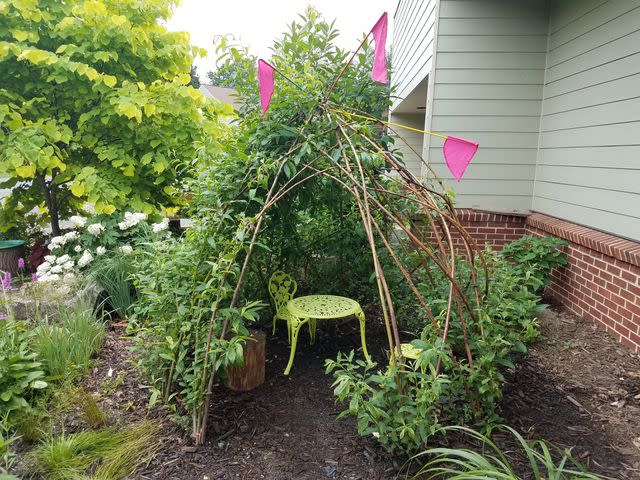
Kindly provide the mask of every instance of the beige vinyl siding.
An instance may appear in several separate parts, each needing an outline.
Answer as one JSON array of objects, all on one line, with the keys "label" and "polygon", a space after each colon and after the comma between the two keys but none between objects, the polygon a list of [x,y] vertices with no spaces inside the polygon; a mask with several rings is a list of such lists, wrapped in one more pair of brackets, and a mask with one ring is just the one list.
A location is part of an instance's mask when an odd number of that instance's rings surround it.
[{"label": "beige vinyl siding", "polygon": [[478,141],[481,146],[461,182],[456,183],[444,163],[441,138],[430,138],[425,143],[425,154],[436,172],[443,177],[456,194],[456,206],[509,211],[527,211],[531,206],[546,56],[548,20],[545,1],[536,0],[441,0],[439,8],[438,33],[436,52],[432,107],[428,113],[427,127],[433,131]]},{"label": "beige vinyl siding", "polygon": [[540,127],[540,137],[532,209],[547,214],[635,240],[640,240],[640,0],[554,0],[551,5],[547,61]]},{"label": "beige vinyl siding", "polygon": [[394,103],[391,110],[394,110],[397,106],[427,76],[431,69],[435,30],[436,5],[438,0],[400,0],[394,18],[394,35],[392,53],[392,65],[391,84],[396,86]]},{"label": "beige vinyl siding", "polygon": [[[421,154],[423,146],[423,135],[419,133],[408,130],[401,130],[402,140],[396,137],[395,146],[402,154],[403,161],[406,167],[416,176],[420,176],[421,172],[422,162],[416,153]],[[416,114],[408,114],[392,113],[390,116],[390,121],[396,123],[419,129],[424,129],[425,115],[420,113]]]}]

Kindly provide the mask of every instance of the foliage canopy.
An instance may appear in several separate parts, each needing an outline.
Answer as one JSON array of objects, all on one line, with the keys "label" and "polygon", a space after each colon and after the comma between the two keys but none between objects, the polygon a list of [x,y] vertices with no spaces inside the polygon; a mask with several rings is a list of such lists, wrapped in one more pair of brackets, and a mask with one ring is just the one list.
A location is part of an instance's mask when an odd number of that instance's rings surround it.
[{"label": "foliage canopy", "polygon": [[219,113],[231,114],[228,106],[208,101],[195,89],[189,86],[193,56],[202,52],[190,46],[188,33],[167,31],[158,21],[169,18],[174,1],[169,0],[125,1],[95,0],[16,0],[0,2],[0,75],[3,79],[0,95],[0,179],[0,186],[14,189],[0,210],[0,223],[3,229],[10,228],[17,218],[36,207],[46,206],[54,233],[58,234],[59,217],[77,210],[87,202],[94,204],[96,212],[109,214],[124,207],[149,213],[161,205],[173,205],[181,201],[181,178],[189,173],[194,162],[206,159],[224,132],[223,124],[216,120]]}]

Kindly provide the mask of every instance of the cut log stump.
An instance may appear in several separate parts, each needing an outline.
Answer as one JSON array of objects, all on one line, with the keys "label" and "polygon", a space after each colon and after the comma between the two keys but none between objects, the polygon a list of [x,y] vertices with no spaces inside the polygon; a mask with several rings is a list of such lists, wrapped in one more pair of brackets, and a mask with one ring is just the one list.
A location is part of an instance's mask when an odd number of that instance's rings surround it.
[{"label": "cut log stump", "polygon": [[244,365],[240,367],[228,367],[227,371],[228,389],[235,391],[248,391],[253,389],[264,383],[265,377],[266,345],[266,335],[263,331],[255,330],[250,330],[251,340],[247,340],[243,347],[244,359]]}]

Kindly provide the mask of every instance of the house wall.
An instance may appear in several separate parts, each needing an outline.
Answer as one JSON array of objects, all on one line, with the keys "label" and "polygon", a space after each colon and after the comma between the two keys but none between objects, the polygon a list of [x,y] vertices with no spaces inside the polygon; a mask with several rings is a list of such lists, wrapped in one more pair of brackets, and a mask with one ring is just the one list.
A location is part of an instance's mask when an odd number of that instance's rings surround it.
[{"label": "house wall", "polygon": [[640,0],[611,1],[597,0],[554,0],[551,6],[547,62],[533,203],[533,210],[635,240],[640,240]]},{"label": "house wall", "polygon": [[545,64],[548,21],[546,3],[539,0],[441,0],[439,7],[438,31],[431,105],[427,112],[427,129],[479,141],[480,148],[466,172],[463,183],[456,183],[445,165],[442,150],[442,140],[426,138],[424,154],[436,171],[456,191],[456,206],[507,211],[526,211],[531,207]]},{"label": "house wall", "polygon": [[[408,130],[401,130],[402,140],[396,138],[395,146],[402,154],[405,165],[413,174],[419,177],[421,173],[422,162],[416,154],[421,155],[423,146],[423,135],[419,133]],[[409,114],[393,113],[388,117],[391,122],[408,126],[419,129],[424,129],[425,114]]]},{"label": "house wall", "polygon": [[431,71],[435,30],[435,24],[437,0],[400,0],[394,16],[394,35],[392,53],[392,76],[391,83],[396,86],[395,97],[391,110],[394,110],[397,106]]}]

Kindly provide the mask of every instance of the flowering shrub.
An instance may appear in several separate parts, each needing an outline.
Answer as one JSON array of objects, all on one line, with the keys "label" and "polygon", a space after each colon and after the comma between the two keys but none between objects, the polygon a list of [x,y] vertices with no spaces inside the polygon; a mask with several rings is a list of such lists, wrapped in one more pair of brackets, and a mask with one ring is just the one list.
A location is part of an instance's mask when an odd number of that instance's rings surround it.
[{"label": "flowering shrub", "polygon": [[142,243],[159,239],[167,234],[169,220],[165,217],[161,222],[149,224],[147,214],[135,212],[126,212],[121,215],[99,215],[89,218],[78,216],[72,216],[69,221],[74,229],[63,234],[52,238],[49,244],[50,255],[44,257],[44,262],[37,267],[37,277],[39,281],[54,281],[74,278],[78,272],[88,267],[96,258],[110,253],[127,255],[134,252],[134,247]]}]

